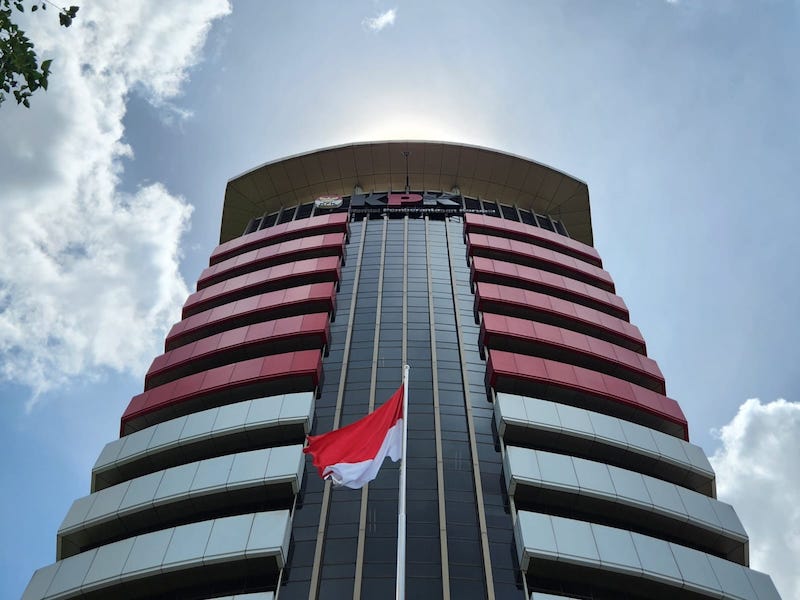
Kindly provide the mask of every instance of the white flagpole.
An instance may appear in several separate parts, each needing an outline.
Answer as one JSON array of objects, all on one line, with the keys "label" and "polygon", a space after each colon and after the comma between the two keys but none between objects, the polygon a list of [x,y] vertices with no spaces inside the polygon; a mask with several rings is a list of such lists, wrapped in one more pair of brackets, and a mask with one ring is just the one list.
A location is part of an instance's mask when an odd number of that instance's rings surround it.
[{"label": "white flagpole", "polygon": [[406,555],[406,462],[408,418],[408,385],[409,365],[403,365],[403,385],[404,389],[403,400],[403,413],[402,446],[399,485],[397,554],[396,587],[396,600],[405,600],[405,577]]}]

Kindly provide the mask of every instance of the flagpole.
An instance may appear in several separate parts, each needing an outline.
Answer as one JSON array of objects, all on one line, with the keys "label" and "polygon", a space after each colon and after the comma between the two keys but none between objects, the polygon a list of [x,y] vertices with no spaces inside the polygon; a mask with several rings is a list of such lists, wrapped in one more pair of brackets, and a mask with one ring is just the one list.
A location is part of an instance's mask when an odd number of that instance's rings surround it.
[{"label": "flagpole", "polygon": [[405,600],[405,577],[406,555],[406,463],[408,419],[408,385],[409,365],[403,365],[403,412],[402,445],[399,485],[398,519],[397,559],[396,582],[396,600]]}]

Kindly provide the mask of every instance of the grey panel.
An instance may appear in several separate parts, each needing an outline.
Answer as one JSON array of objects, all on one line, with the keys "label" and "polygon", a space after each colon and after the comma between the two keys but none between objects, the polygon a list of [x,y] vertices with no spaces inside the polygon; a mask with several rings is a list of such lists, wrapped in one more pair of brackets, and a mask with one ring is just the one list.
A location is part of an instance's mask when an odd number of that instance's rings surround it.
[{"label": "grey panel", "polygon": [[35,571],[23,594],[21,600],[37,600],[46,596],[47,591],[62,563],[58,562],[46,566]]},{"label": "grey panel", "polygon": [[624,436],[630,447],[636,448],[637,452],[657,459],[660,458],[661,454],[654,440],[650,429],[620,419],[620,424],[622,428]]},{"label": "grey panel", "polygon": [[215,520],[204,554],[203,563],[207,565],[222,561],[241,553],[246,548],[252,526],[254,514],[240,515]]},{"label": "grey panel", "polygon": [[745,569],[745,573],[753,588],[756,592],[759,600],[781,600],[780,596],[770,576],[760,572],[749,569]]},{"label": "grey panel", "polygon": [[242,424],[246,422],[248,413],[251,405],[250,401],[237,403],[223,406],[219,408],[218,415],[213,427],[212,434],[214,437],[224,435],[233,430],[239,430]]},{"label": "grey panel", "polygon": [[681,573],[685,588],[721,598],[721,586],[712,569],[708,556],[698,551],[675,544],[670,543],[670,548]]},{"label": "grey panel", "polygon": [[211,437],[211,432],[219,410],[218,407],[203,411],[192,413],[186,417],[186,422],[179,438],[181,444],[191,441],[194,442],[203,439],[207,439]]},{"label": "grey panel", "polygon": [[74,501],[70,509],[59,527],[59,531],[67,530],[80,525],[85,521],[88,513],[97,497],[96,493],[78,499]]},{"label": "grey panel", "polygon": [[[192,515],[219,508],[227,492],[249,488],[258,491],[259,497],[264,496],[265,487],[289,483],[295,493],[298,489],[305,465],[301,445],[293,445],[229,455],[171,468],[146,475],[92,494],[98,498],[93,506],[106,506],[108,513],[94,512],[92,521],[79,522],[69,529],[59,531],[59,559],[75,553],[82,547],[101,544],[119,534],[144,530],[186,519]],[[278,487],[274,493],[287,494],[285,487]],[[117,519],[115,529],[109,529],[109,522]],[[194,500],[188,505],[182,502],[190,498]],[[121,503],[115,499],[124,494]]]},{"label": "grey panel", "polygon": [[112,585],[119,581],[125,564],[134,543],[134,539],[125,539],[99,548],[84,580],[82,588],[84,593],[97,588]]},{"label": "grey panel", "polygon": [[142,510],[147,506],[152,504],[164,474],[164,471],[161,471],[131,480],[125,495],[122,500],[119,507],[118,511],[121,515],[129,511]]},{"label": "grey panel", "polygon": [[619,500],[628,504],[645,508],[646,509],[651,509],[653,504],[644,482],[644,478],[641,474],[611,466],[608,469]]},{"label": "grey panel", "polygon": [[273,396],[251,401],[251,406],[245,424],[245,429],[258,429],[265,423],[279,422],[280,417],[281,407],[283,403],[283,396]]},{"label": "grey panel", "polygon": [[613,497],[616,493],[607,465],[603,463],[579,459],[573,459],[573,464],[578,480],[578,484],[581,494],[598,497]]},{"label": "grey panel", "polygon": [[604,569],[638,576],[642,574],[642,568],[630,531],[608,527],[593,527],[594,540]]},{"label": "grey panel", "polygon": [[[495,402],[497,407],[502,403],[502,410],[495,410],[495,419],[498,431],[502,437],[505,430],[505,422],[512,422],[521,424],[526,423],[529,419],[526,413],[524,401],[522,397],[514,394],[502,393],[497,393]],[[557,414],[553,416],[557,420]],[[500,417],[501,413],[503,418]]]},{"label": "grey panel", "polygon": [[681,464],[690,463],[689,459],[684,450],[685,443],[678,438],[659,432],[654,432],[661,435],[652,435],[661,455]]},{"label": "grey panel", "polygon": [[68,597],[72,597],[80,594],[80,588],[95,557],[97,550],[92,550],[79,554],[61,561],[60,566],[51,583],[47,591],[47,597],[52,597],[63,594]]},{"label": "grey panel", "polygon": [[558,557],[558,552],[551,517],[536,513],[519,511],[515,524],[515,537],[521,568],[526,571],[529,557],[548,556]]},{"label": "grey panel", "polygon": [[160,569],[173,534],[174,528],[167,529],[135,537],[133,546],[122,571],[122,579],[134,579],[141,576],[145,573]]},{"label": "grey panel", "polygon": [[644,476],[643,480],[650,497],[653,498],[654,510],[663,514],[667,514],[669,517],[678,521],[689,521],[691,512],[689,513],[681,500],[681,496],[678,491],[678,486],[652,477]]},{"label": "grey panel", "polygon": [[[93,470],[93,489],[101,489],[119,482],[133,473],[143,473],[183,462],[174,449],[187,445],[187,451],[183,453],[184,460],[201,458],[192,444],[201,443],[210,445],[206,455],[219,454],[225,452],[224,439],[247,433],[252,444],[264,445],[263,431],[270,428],[301,426],[306,433],[310,430],[315,396],[311,391],[260,398],[215,408],[180,417],[154,425],[106,445]],[[141,448],[145,440],[149,440],[145,449]],[[158,455],[172,450],[169,456]]]},{"label": "grey panel", "polygon": [[174,528],[174,532],[170,541],[162,563],[162,570],[167,571],[180,569],[181,567],[202,561],[214,521],[204,521]]},{"label": "grey panel", "polygon": [[697,471],[708,473],[713,477],[714,473],[713,469],[703,449],[698,446],[691,444],[685,444],[683,448],[688,459]]},{"label": "grey panel", "polygon": [[710,494],[713,487],[714,474],[702,449],[678,438],[617,418],[576,407],[528,397],[505,393],[498,393],[494,407],[494,416],[498,431],[504,437],[508,426],[515,426],[514,436],[521,436],[524,429],[531,429],[529,440],[535,444],[537,431],[547,433],[551,442],[559,443],[561,451],[568,453],[576,452],[590,458],[594,455],[594,449],[604,453],[613,452],[626,467],[656,475],[660,464],[666,468],[659,471],[665,479]]},{"label": "grey panel", "polygon": [[[163,574],[183,570],[192,581],[204,565],[219,560],[237,561],[275,559],[271,567],[276,572],[284,564],[291,527],[289,510],[271,512],[230,517],[175,527],[134,537],[94,549],[57,562],[37,571],[32,578],[23,596],[23,600],[69,600],[90,592],[110,598],[129,597],[117,585],[135,586],[136,598],[148,594],[168,596],[187,581],[183,576],[162,578]],[[231,597],[245,600],[262,600],[273,596],[262,594],[241,594]],[[266,564],[259,562],[260,569]]]},{"label": "grey panel", "polygon": [[[503,416],[501,421],[509,421],[521,424],[532,422],[539,424],[544,428],[556,431],[561,431],[561,425],[555,403],[532,398],[525,397],[513,394],[498,392],[496,395],[495,412]],[[498,423],[498,431],[500,428],[500,423]]]},{"label": "grey panel", "polygon": [[277,480],[292,480],[293,491],[297,492],[299,488],[299,479],[291,476],[296,473],[301,473],[305,463],[302,453],[302,446],[294,445],[296,446],[284,446],[272,448],[271,451],[265,475],[266,479]]},{"label": "grey panel", "polygon": [[519,479],[526,480],[538,485],[541,480],[541,474],[539,470],[536,452],[512,446],[506,446],[504,458],[506,483],[509,495],[514,495],[517,481]]},{"label": "grey panel", "polygon": [[625,437],[620,423],[620,419],[599,413],[588,411],[587,412],[594,431],[596,440],[604,444],[619,447],[627,448],[629,445]]},{"label": "grey panel", "polygon": [[187,416],[181,416],[174,419],[162,422],[154,426],[155,430],[148,447],[148,454],[156,453],[170,447],[176,446],[187,421]]},{"label": "grey panel", "polygon": [[167,469],[165,471],[157,492],[158,503],[164,503],[175,497],[183,496],[190,488],[196,472],[200,464],[196,462]]},{"label": "grey panel", "polygon": [[114,463],[119,455],[123,447],[126,440],[123,438],[107,443],[98,457],[93,468],[93,471]]},{"label": "grey panel", "polygon": [[644,576],[650,579],[667,583],[680,588],[683,584],[680,571],[667,542],[633,532],[631,535],[641,564]]},{"label": "grey panel", "polygon": [[552,524],[558,550],[558,561],[574,562],[576,559],[580,562],[592,561],[599,562],[600,558],[589,523],[570,519],[552,518]]},{"label": "grey panel", "polygon": [[556,408],[558,413],[562,428],[572,435],[587,438],[594,438],[594,431],[587,411],[576,407],[562,404],[556,404]]},{"label": "grey panel", "polygon": [[279,561],[279,566],[283,567],[283,559],[288,553],[291,530],[286,524],[289,518],[288,511],[273,511],[269,512],[258,513],[254,517],[246,548],[246,557],[251,558],[257,558],[263,555],[265,551],[271,548],[280,547],[283,551]]},{"label": "grey panel", "polygon": [[146,451],[154,432],[154,428],[148,428],[134,432],[123,438],[124,442],[122,449],[120,452],[120,456],[131,457],[139,455],[144,455]]},{"label": "grey panel", "polygon": [[713,556],[709,556],[708,559],[725,595],[738,600],[758,600],[758,596],[751,585],[743,567],[739,565],[723,559]]},{"label": "grey panel", "polygon": [[262,450],[240,453],[235,455],[229,474],[227,487],[229,490],[239,488],[246,487],[264,479],[271,451],[271,449],[266,449]]},{"label": "grey panel", "polygon": [[86,516],[86,521],[92,521],[101,518],[108,518],[108,515],[115,514],[129,486],[129,481],[125,483],[110,487],[98,493],[96,498]]},{"label": "grey panel", "polygon": [[[705,548],[742,563],[747,539],[735,514],[730,506],[669,482],[595,461],[513,446],[505,446],[504,471],[509,495],[517,497],[521,486],[532,486],[594,498],[604,502],[617,502],[648,513],[661,515],[674,521],[676,530],[660,521],[665,536],[695,545],[701,537]],[[628,512],[631,528],[647,523],[647,516]],[[732,529],[724,529],[716,513],[724,514]],[[691,529],[679,529],[683,523],[691,524]],[[656,521],[648,524],[649,530],[656,526]]]},{"label": "grey panel", "polygon": [[293,424],[303,419],[307,422],[305,427],[306,433],[310,431],[314,412],[314,394],[311,392],[298,392],[284,395],[279,420],[279,424],[283,425]]},{"label": "grey panel", "polygon": [[578,489],[578,481],[573,466],[571,457],[563,455],[545,452],[537,452],[536,457],[539,468],[541,478],[545,485],[554,489],[573,490]]},{"label": "grey panel", "polygon": [[747,534],[733,507],[726,503],[719,501],[712,501],[711,505],[724,530],[730,534],[746,541],[748,538]]},{"label": "grey panel", "polygon": [[198,468],[189,491],[191,497],[202,495],[215,488],[219,487],[220,482],[226,482],[228,478],[234,457],[232,454],[200,461]]},{"label": "grey panel", "polygon": [[684,488],[678,488],[681,499],[688,512],[692,515],[693,519],[705,523],[712,528],[722,530],[722,525],[711,505],[714,501],[707,497],[693,492]]},{"label": "grey panel", "polygon": [[[515,535],[521,568],[528,571],[531,559],[537,561],[538,568],[546,573],[548,560],[554,563],[566,560],[589,569],[592,578],[600,582],[604,571],[613,571],[617,576],[630,577],[630,583],[615,580],[619,585],[636,586],[636,580],[641,577],[675,588],[674,597],[681,597],[681,590],[691,591],[712,598],[724,598],[743,600],[780,600],[769,577],[736,564],[698,551],[643,535],[601,525],[519,510],[515,527]],[[641,564],[641,575],[637,568]]]}]

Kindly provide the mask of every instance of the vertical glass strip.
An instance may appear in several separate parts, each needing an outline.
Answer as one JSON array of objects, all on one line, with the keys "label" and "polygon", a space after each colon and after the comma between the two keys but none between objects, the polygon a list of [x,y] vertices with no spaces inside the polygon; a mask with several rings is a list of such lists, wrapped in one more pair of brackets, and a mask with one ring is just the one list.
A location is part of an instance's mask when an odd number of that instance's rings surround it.
[{"label": "vertical glass strip", "polygon": [[[367,221],[351,223],[351,245],[358,241],[358,251],[356,261],[350,260],[343,269],[341,288],[337,296],[337,304],[340,308],[336,321],[331,327],[332,344],[330,353],[324,364],[330,375],[336,374],[338,368],[339,378],[329,376],[323,385],[322,397],[317,401],[314,426],[311,433],[317,434],[337,428],[341,419],[341,409],[344,393],[345,377],[347,373],[352,337],[353,326],[366,238]],[[320,502],[321,506],[316,525],[316,532],[310,569],[307,597],[310,600],[316,599],[320,590],[321,564],[326,543],[326,533],[330,510],[331,487],[329,482],[322,482],[311,462],[310,457],[307,458],[304,481],[308,488],[321,495]],[[298,599],[303,596],[287,594],[288,588],[283,588],[280,595],[285,600],[287,595]],[[337,582],[329,587],[342,584]],[[293,527],[297,525],[295,520]]]},{"label": "vertical glass strip", "polygon": [[[430,336],[432,381],[437,477],[440,549],[442,568],[442,592],[445,600],[450,600],[450,579],[446,505],[445,498],[445,475],[443,469],[442,438],[442,417],[440,413],[439,396],[439,375],[438,371],[435,302],[432,279],[433,258],[431,254],[431,230],[440,223],[433,224],[426,216],[425,221],[426,243],[426,263],[428,295],[431,300],[429,304]],[[456,597],[464,597],[458,593]],[[453,548],[454,553],[459,549]]]},{"label": "vertical glass strip", "polygon": [[425,221],[417,218],[409,218],[407,243],[408,261],[407,294],[407,353],[410,366],[408,444],[407,534],[407,598],[442,598],[441,561],[437,492],[437,459],[435,443],[429,309],[429,292],[427,280]]},{"label": "vertical glass strip", "polygon": [[466,394],[468,419],[470,431],[471,458],[473,465],[477,462],[479,469],[475,481],[480,511],[485,519],[486,540],[482,544],[484,555],[488,541],[489,558],[484,558],[487,584],[493,585],[494,598],[518,598],[524,586],[516,557],[513,538],[513,523],[502,473],[502,458],[493,421],[493,407],[487,395],[484,381],[486,365],[479,353],[478,342],[479,327],[474,322],[473,304],[474,297],[470,289],[466,249],[463,237],[463,226],[460,222],[447,223],[448,230],[447,234],[455,308],[457,313],[462,374]]},{"label": "vertical glass strip", "polygon": [[473,596],[478,588],[485,597],[491,588],[490,572],[485,568],[482,544],[479,496],[476,492],[471,446],[471,432],[465,387],[463,381],[458,325],[454,308],[454,289],[448,243],[446,222],[432,223],[430,243],[433,250],[430,267],[433,274],[432,294],[435,316],[435,328],[442,434],[445,496],[447,500],[447,538],[449,550],[451,592],[453,597]]},{"label": "vertical glass strip", "polygon": [[[380,309],[377,354],[373,352],[374,401],[377,406],[386,401],[400,385],[402,372],[403,304],[405,238],[403,221],[387,219],[380,297]],[[367,499],[364,541],[364,556],[361,586],[361,597],[366,599],[377,598],[390,598],[394,596],[395,581],[398,497],[398,463],[385,462],[375,480],[369,484],[369,491]]]},{"label": "vertical glass strip", "polygon": [[[389,220],[385,217],[383,222],[379,273],[378,278],[377,301],[376,310],[374,318],[374,338],[372,350],[370,390],[369,395],[369,403],[367,413],[371,413],[375,409],[376,401],[376,383],[379,360],[379,343],[381,338],[380,333],[382,318],[383,287],[385,274],[386,237]],[[353,600],[361,599],[365,537],[369,490],[369,483],[361,491],[358,538],[355,565],[355,575]],[[382,402],[383,398],[377,401]]]}]

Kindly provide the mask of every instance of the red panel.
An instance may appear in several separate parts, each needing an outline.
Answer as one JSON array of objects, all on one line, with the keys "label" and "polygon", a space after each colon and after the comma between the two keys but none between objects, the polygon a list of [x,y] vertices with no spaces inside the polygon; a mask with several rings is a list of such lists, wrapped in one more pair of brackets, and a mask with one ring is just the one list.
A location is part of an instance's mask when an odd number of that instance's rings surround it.
[{"label": "red panel", "polygon": [[338,257],[322,257],[273,266],[259,271],[238,276],[205,288],[190,295],[183,307],[183,319],[204,310],[240,299],[302,284],[330,281],[338,282],[340,274],[340,262]]},{"label": "red panel", "polygon": [[201,290],[213,284],[236,276],[279,264],[323,256],[344,256],[345,233],[330,233],[282,242],[244,253],[212,265],[204,270],[197,283],[197,289]]},{"label": "red panel", "polygon": [[335,283],[327,282],[282,289],[231,302],[191,316],[175,324],[167,336],[165,347],[168,351],[195,340],[226,330],[261,321],[314,312],[328,312],[333,314],[335,310]]},{"label": "red panel", "polygon": [[479,345],[494,349],[507,350],[518,353],[529,354],[581,366],[626,380],[660,393],[665,393],[664,377],[655,361],[626,348],[580,333],[552,325],[514,317],[485,312],[481,323]]},{"label": "red panel", "polygon": [[330,335],[329,322],[327,312],[308,315],[300,315],[248,325],[209,336],[167,352],[154,360],[145,378],[145,390],[196,372],[203,371],[232,362],[238,362],[259,356],[270,355],[300,350],[323,348],[328,346]]},{"label": "red panel", "polygon": [[322,370],[322,356],[320,350],[306,350],[256,358],[203,371],[148,390],[132,399],[121,420],[121,435],[179,416],[212,407],[277,393],[314,390],[321,384]]},{"label": "red panel", "polygon": [[470,233],[467,237],[467,253],[471,256],[480,256],[538,268],[573,278],[598,287],[612,293],[615,291],[612,278],[606,271],[596,266],[552,250],[521,241],[486,235],[478,233]]},{"label": "red panel", "polygon": [[471,267],[471,279],[473,283],[486,282],[517,287],[551,295],[593,308],[619,318],[627,320],[629,317],[627,308],[622,298],[606,291],[576,280],[530,267],[481,257],[473,257]]},{"label": "red panel", "polygon": [[554,250],[592,264],[598,267],[602,267],[602,263],[599,255],[595,248],[556,233],[533,226],[500,218],[466,212],[464,216],[465,233],[473,232],[499,236],[523,241]]},{"label": "red panel", "polygon": [[688,426],[684,415],[677,403],[664,395],[608,375],[546,359],[497,350],[489,350],[487,362],[486,383],[497,391],[505,391],[532,396],[539,395],[617,416],[652,427],[667,433],[688,439]]},{"label": "red panel", "polygon": [[345,213],[334,213],[280,224],[230,240],[218,246],[211,254],[210,264],[213,265],[236,255],[261,247],[283,241],[329,232],[348,232],[349,224],[349,215]]},{"label": "red panel", "polygon": [[490,312],[534,319],[551,323],[563,328],[571,328],[609,341],[640,353],[646,353],[645,343],[637,327],[630,323],[602,312],[545,294],[519,288],[481,282],[476,285],[475,298],[475,312]]}]

